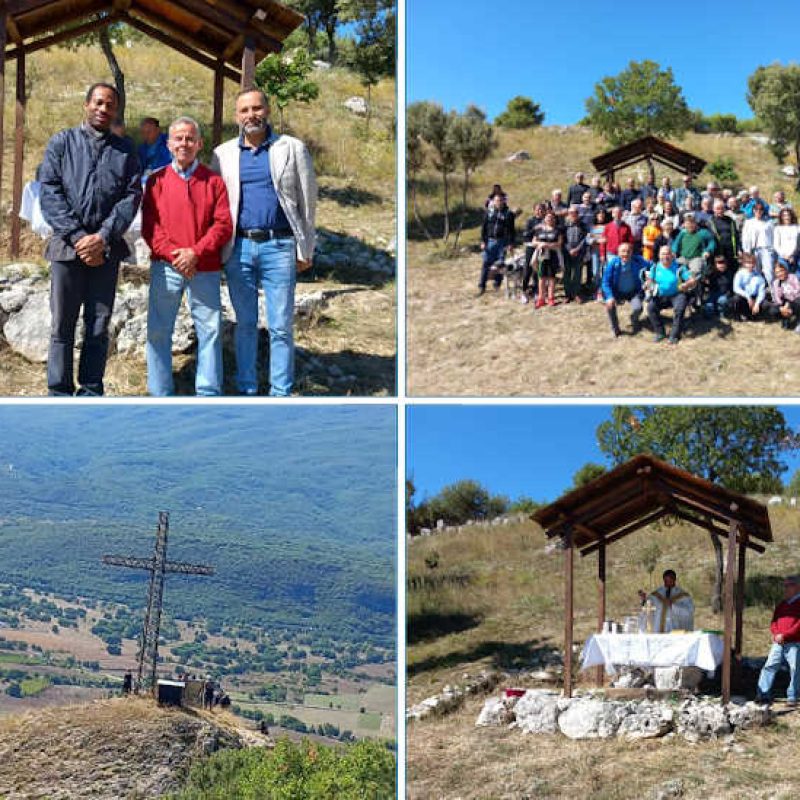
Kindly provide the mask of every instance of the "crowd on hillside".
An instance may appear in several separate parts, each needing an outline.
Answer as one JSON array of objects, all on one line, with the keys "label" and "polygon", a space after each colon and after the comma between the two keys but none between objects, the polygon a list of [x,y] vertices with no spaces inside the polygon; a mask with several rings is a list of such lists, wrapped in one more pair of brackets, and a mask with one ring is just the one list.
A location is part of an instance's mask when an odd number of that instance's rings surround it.
[{"label": "crowd on hillside", "polygon": [[[775,192],[769,204],[761,195],[757,186],[736,193],[711,180],[702,191],[694,186],[691,174],[683,175],[681,187],[672,187],[670,177],[663,177],[658,186],[653,175],[641,187],[630,177],[624,189],[618,184],[595,177],[587,184],[583,173],[577,173],[565,197],[560,189],[553,190],[549,199],[536,204],[521,233],[502,187],[496,184],[489,195],[481,231],[482,267],[478,291],[481,296],[491,281],[497,290],[510,269],[521,271],[521,302],[539,307],[556,305],[556,280],[561,278],[565,303],[581,303],[593,297],[605,304],[614,337],[621,335],[617,309],[621,303],[630,303],[632,333],[640,330],[640,316],[646,311],[657,341],[667,339],[660,310],[671,307],[674,313],[668,342],[678,343],[686,310],[695,308],[709,318],[721,315],[740,320],[779,319],[783,327],[800,333],[800,279],[797,274],[800,230],[795,212],[782,191]],[[520,243],[525,250],[515,258],[515,246]]]}]

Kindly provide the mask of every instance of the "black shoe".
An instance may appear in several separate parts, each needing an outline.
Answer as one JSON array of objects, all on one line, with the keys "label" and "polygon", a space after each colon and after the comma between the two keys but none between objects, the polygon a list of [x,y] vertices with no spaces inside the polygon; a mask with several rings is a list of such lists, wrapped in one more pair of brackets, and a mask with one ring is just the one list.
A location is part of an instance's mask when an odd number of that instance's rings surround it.
[{"label": "black shoe", "polygon": [[485,287],[480,287],[479,290],[478,295],[477,293],[476,297],[480,297],[484,295],[485,293]]}]

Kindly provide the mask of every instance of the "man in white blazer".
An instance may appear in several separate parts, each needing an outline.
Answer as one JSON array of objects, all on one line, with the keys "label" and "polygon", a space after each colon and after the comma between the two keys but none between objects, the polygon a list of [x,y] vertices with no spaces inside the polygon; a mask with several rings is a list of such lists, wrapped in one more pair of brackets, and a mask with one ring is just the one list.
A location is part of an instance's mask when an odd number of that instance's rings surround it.
[{"label": "man in white blazer", "polygon": [[221,175],[226,184],[235,234],[222,252],[229,292],[236,316],[235,343],[238,391],[246,396],[257,394],[258,288],[263,286],[268,320],[270,346],[270,396],[287,396],[291,394],[294,376],[293,314],[296,273],[311,267],[316,238],[315,223],[317,188],[312,159],[305,145],[294,137],[274,134],[269,124],[269,104],[261,89],[240,91],[236,101],[236,118],[241,135],[218,146],[214,151],[211,167]]}]

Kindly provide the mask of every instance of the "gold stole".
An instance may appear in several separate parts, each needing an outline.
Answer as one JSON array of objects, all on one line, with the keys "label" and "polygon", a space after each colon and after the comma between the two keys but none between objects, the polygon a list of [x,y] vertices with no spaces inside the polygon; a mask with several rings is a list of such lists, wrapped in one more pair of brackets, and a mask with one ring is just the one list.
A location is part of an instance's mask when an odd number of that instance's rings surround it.
[{"label": "gold stole", "polygon": [[665,626],[667,610],[671,608],[674,602],[689,595],[682,590],[678,590],[668,598],[659,594],[658,592],[652,592],[650,596],[657,598],[660,602],[661,609],[659,629],[663,634],[665,631]]}]

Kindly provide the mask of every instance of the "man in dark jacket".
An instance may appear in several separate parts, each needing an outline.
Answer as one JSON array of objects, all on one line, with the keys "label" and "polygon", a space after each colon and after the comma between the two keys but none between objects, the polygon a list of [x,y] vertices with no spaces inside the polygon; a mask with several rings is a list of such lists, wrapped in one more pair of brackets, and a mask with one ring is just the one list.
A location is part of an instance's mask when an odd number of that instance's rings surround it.
[{"label": "man in dark jacket", "polygon": [[73,358],[76,325],[82,306],[85,329],[78,373],[78,395],[98,396],[104,393],[103,381],[108,347],[108,328],[113,308],[119,261],[130,253],[123,237],[137,211],[142,195],[139,163],[131,143],[111,133],[110,128],[116,117],[119,100],[116,89],[109,84],[99,83],[89,88],[84,105],[85,119],[80,126],[60,131],[48,141],[41,169],[41,205],[43,216],[54,231],[44,253],[51,262],[51,335],[47,369],[49,395],[74,395]]},{"label": "man in dark jacket", "polygon": [[789,664],[790,678],[787,693],[787,703],[791,706],[796,706],[798,699],[798,690],[800,686],[800,673],[797,668],[800,649],[800,576],[794,575],[785,578],[783,584],[784,600],[779,603],[774,612],[770,628],[773,644],[759,678],[757,698],[760,702],[771,702],[771,693],[774,679],[784,660]]},{"label": "man in dark jacket", "polygon": [[[495,193],[485,215],[481,231],[481,249],[483,253],[482,269],[479,284],[479,296],[484,294],[486,286],[492,267],[503,262],[506,247],[513,247],[515,235],[515,220],[514,215],[507,206],[503,194]],[[502,281],[502,274],[498,272],[494,279],[495,289],[498,289]]]}]

